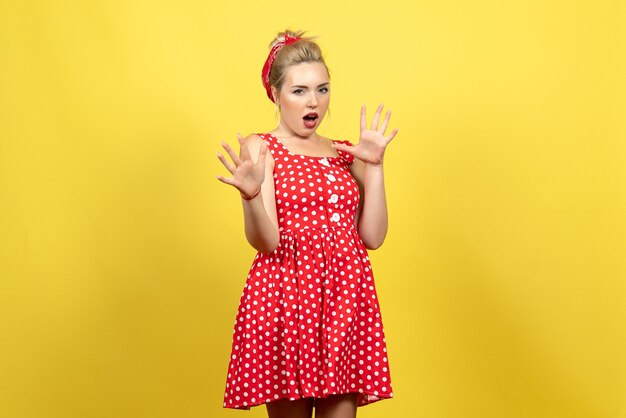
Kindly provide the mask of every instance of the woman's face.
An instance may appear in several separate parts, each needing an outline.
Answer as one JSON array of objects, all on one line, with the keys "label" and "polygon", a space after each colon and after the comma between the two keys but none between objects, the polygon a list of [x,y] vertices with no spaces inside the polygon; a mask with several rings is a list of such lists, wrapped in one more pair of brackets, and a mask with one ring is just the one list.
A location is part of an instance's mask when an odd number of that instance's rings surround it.
[{"label": "woman's face", "polygon": [[324,64],[319,62],[302,63],[288,67],[277,102],[281,109],[281,125],[292,133],[301,137],[308,137],[313,134],[321,123],[329,106],[330,94],[329,76]]}]

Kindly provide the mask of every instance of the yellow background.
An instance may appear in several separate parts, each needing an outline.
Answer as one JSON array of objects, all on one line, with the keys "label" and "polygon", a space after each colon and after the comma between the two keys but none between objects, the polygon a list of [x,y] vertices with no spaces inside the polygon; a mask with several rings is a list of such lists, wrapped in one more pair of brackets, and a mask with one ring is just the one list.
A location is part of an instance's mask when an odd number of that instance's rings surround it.
[{"label": "yellow background", "polygon": [[360,104],[368,104],[369,116],[380,101],[393,110],[391,126],[401,128],[385,156],[390,228],[384,247],[371,253],[386,331],[395,398],[359,409],[359,417],[496,418],[626,418],[626,46],[624,1],[315,1],[311,2],[75,1],[2,2],[0,9],[0,417],[13,418],[265,417],[264,406],[246,412],[221,409],[236,306],[255,251],[246,243],[238,193],[214,177],[227,172],[215,156],[222,138],[236,145],[236,134],[269,131],[275,127],[274,110],[261,85],[260,72],[274,34],[286,28],[304,29],[317,36],[332,72],[331,116],[322,123],[321,135],[357,141]]}]

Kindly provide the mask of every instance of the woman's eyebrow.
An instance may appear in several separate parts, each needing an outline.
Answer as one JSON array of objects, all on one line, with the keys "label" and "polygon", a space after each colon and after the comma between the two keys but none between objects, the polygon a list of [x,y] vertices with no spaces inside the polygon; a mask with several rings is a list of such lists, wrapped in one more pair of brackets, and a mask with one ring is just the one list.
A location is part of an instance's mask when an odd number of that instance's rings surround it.
[{"label": "woman's eyebrow", "polygon": [[[308,88],[308,86],[300,85],[295,85],[291,86],[292,88],[296,87],[301,88]],[[329,82],[325,82],[325,83],[318,85],[318,87],[323,87],[321,86],[329,85]]]}]

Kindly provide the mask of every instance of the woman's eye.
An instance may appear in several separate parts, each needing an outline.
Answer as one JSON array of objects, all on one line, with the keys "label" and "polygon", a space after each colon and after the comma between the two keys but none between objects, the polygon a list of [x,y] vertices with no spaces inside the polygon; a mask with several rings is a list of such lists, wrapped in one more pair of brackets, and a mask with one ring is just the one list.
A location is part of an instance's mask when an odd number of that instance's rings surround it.
[{"label": "woman's eye", "polygon": [[325,93],[329,91],[330,90],[326,87],[324,87],[319,90],[324,93]]},{"label": "woman's eye", "polygon": [[294,94],[298,94],[304,91],[302,89],[298,89],[293,91]]}]

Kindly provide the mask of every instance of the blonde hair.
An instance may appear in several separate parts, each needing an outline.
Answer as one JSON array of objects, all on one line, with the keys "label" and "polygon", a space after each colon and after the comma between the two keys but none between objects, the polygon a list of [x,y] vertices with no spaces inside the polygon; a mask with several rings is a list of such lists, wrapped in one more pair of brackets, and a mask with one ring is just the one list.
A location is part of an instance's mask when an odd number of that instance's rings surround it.
[{"label": "blonde hair", "polygon": [[283,46],[279,51],[276,56],[269,74],[269,84],[274,87],[280,92],[288,66],[294,65],[307,62],[321,62],[325,66],[330,78],[330,72],[324,60],[320,47],[313,41],[317,37],[303,37],[305,31],[301,31],[295,32],[288,29],[283,32],[279,32],[275,38],[269,45],[270,50],[276,43],[285,41],[285,35],[292,37],[299,37],[303,38],[288,45]]}]

